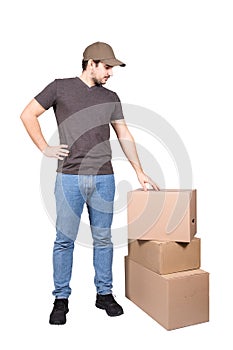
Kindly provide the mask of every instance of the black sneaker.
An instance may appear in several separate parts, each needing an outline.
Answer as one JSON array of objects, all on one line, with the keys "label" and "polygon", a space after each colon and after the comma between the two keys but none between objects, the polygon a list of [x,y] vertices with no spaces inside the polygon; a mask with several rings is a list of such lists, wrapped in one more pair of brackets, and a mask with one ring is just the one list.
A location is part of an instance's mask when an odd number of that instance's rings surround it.
[{"label": "black sneaker", "polygon": [[109,316],[118,316],[124,313],[122,308],[115,300],[112,294],[103,295],[97,294],[96,302],[95,305],[97,308],[104,309],[108,315]]},{"label": "black sneaker", "polygon": [[68,306],[68,299],[55,299],[53,309],[50,315],[49,323],[51,324],[58,325],[62,325],[66,323],[66,315],[69,311]]}]

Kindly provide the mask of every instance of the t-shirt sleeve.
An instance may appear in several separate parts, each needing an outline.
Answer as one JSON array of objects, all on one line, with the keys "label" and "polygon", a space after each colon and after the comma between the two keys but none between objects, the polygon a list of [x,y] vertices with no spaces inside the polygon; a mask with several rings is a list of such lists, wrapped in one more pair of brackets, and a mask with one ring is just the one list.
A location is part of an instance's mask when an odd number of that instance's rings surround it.
[{"label": "t-shirt sleeve", "polygon": [[56,80],[54,80],[54,81],[45,87],[39,94],[34,97],[36,99],[39,104],[47,110],[56,104],[57,90],[56,84]]},{"label": "t-shirt sleeve", "polygon": [[124,119],[123,111],[122,109],[122,105],[120,100],[117,94],[115,94],[115,107],[111,117],[111,122],[117,120]]}]

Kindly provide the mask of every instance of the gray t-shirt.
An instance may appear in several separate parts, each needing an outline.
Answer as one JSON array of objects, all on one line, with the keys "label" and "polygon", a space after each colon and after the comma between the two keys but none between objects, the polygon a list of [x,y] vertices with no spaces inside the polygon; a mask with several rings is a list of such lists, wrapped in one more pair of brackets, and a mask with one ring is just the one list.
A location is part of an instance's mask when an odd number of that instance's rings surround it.
[{"label": "gray t-shirt", "polygon": [[111,162],[112,154],[109,140],[110,136],[110,130],[109,125],[112,121],[124,118],[121,105],[120,100],[116,93],[107,89],[100,85],[96,85],[92,87],[88,87],[80,78],[76,78],[56,79],[34,98],[46,109],[53,107],[58,126],[59,136],[61,144],[67,144],[69,147],[69,156],[62,161],[58,159],[58,166],[57,171],[68,174],[97,175],[95,174],[112,174],[113,170]]}]

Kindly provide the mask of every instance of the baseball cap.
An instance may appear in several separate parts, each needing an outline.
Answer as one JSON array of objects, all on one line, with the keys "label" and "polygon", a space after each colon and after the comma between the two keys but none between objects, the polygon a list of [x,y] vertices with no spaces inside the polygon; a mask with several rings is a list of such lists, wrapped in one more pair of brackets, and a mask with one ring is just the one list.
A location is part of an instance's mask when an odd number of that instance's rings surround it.
[{"label": "baseball cap", "polygon": [[113,50],[111,46],[106,43],[102,42],[95,42],[87,47],[84,51],[83,54],[83,59],[86,60],[92,59],[95,60],[99,60],[104,63],[110,66],[120,66],[124,67],[126,64],[117,59],[116,58]]}]

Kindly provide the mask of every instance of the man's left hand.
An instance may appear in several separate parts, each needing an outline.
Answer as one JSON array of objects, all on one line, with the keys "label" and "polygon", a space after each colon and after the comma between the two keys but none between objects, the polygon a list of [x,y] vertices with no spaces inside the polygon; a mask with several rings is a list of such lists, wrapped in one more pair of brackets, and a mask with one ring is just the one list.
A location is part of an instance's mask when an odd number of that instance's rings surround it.
[{"label": "man's left hand", "polygon": [[157,184],[147,175],[143,172],[139,172],[141,173],[137,173],[137,176],[140,183],[141,184],[144,191],[147,191],[148,189],[146,185],[146,184],[150,184],[153,188],[154,190],[158,191],[160,190]]}]

